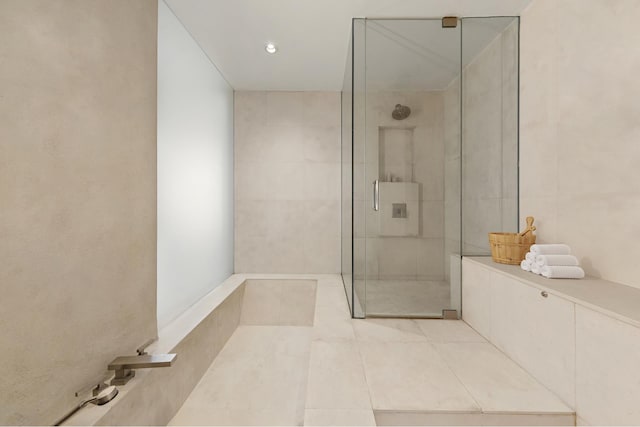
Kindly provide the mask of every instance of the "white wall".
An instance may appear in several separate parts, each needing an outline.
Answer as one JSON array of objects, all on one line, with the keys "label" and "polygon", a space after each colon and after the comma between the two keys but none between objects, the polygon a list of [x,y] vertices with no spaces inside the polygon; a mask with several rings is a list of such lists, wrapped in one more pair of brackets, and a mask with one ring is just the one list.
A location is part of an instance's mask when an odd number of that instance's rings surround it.
[{"label": "white wall", "polygon": [[157,0],[128,1],[4,0],[0,2],[0,159],[0,345],[0,425],[52,425],[80,402],[74,394],[106,374],[108,363],[119,355],[130,354],[141,344],[156,335],[156,74]]},{"label": "white wall", "polygon": [[339,92],[235,92],[235,142],[236,188],[235,271],[245,273],[338,273],[340,269],[340,166],[341,157],[340,138],[341,102]]},{"label": "white wall", "polygon": [[158,39],[158,325],[162,327],[233,273],[233,213],[234,209],[233,178],[233,90],[163,1],[159,1]]},{"label": "white wall", "polygon": [[640,3],[626,0],[594,0],[587,2],[580,0],[535,0],[522,16],[521,30],[520,211],[536,217],[538,239],[542,242],[562,242],[570,244],[587,273],[640,288],[637,261],[640,257],[640,247],[637,243],[640,232],[640,125],[640,85],[638,81],[640,66],[640,33],[637,26],[640,21]]}]

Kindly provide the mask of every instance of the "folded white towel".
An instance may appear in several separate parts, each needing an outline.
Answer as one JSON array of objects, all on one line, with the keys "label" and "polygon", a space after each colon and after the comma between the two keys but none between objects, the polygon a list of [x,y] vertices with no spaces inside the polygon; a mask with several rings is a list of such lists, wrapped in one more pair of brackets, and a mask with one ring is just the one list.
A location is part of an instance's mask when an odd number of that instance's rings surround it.
[{"label": "folded white towel", "polygon": [[532,266],[531,262],[525,259],[526,260],[521,261],[521,263],[520,265],[522,270],[527,271],[531,271],[531,266]]},{"label": "folded white towel", "polygon": [[544,266],[542,269],[542,275],[547,278],[554,278],[577,279],[582,279],[585,275],[583,269],[577,266]]},{"label": "folded white towel", "polygon": [[572,255],[537,255],[536,258],[536,263],[541,266],[579,266],[579,263],[576,257]]},{"label": "folded white towel", "polygon": [[534,263],[536,260],[536,255],[531,252],[527,252],[526,256],[525,254],[525,259],[531,263]]},{"label": "folded white towel", "polygon": [[541,268],[538,264],[534,263],[532,264],[531,265],[531,270],[530,270],[532,273],[540,275],[541,273]]},{"label": "folded white towel", "polygon": [[530,251],[536,255],[570,255],[571,251],[569,246],[565,244],[535,244],[530,247]]}]

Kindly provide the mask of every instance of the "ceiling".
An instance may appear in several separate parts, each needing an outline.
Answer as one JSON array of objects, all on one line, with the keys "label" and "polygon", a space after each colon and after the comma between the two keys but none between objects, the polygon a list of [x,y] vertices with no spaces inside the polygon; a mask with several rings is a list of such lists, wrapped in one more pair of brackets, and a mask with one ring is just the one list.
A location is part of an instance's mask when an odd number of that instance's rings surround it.
[{"label": "ceiling", "polygon": [[[353,17],[390,17],[497,16],[518,15],[532,0],[164,0],[235,90],[339,91],[342,87],[349,44],[351,21]],[[445,80],[451,81],[460,57],[459,34],[455,36],[456,30],[442,30],[438,21],[377,21],[367,26],[368,65],[375,64],[379,73],[367,77],[376,77],[385,82],[389,79],[389,89],[399,89],[416,76],[433,76],[424,83],[425,87],[443,85]],[[497,35],[494,28],[478,32],[477,37],[465,37],[469,42],[465,56],[473,56]],[[268,55],[263,48],[268,41],[276,43],[279,49],[275,55]],[[454,31],[445,35],[444,31]]]},{"label": "ceiling", "polygon": [[510,17],[498,18],[465,18],[462,24],[455,29],[443,29],[440,20],[366,20],[366,76],[359,76],[366,79],[366,87],[368,91],[427,91],[442,90],[449,86],[460,73],[461,69],[467,65],[509,26],[517,19]]}]

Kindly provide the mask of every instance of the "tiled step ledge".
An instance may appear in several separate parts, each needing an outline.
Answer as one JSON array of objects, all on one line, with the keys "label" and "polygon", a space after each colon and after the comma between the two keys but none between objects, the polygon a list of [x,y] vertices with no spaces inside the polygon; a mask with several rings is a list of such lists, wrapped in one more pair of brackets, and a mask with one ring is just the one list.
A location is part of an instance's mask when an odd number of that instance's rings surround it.
[{"label": "tiled step ledge", "polygon": [[527,413],[505,412],[480,412],[426,411],[407,411],[373,410],[377,426],[505,426],[572,426],[576,425],[575,413]]},{"label": "tiled step ledge", "polygon": [[548,279],[532,273],[523,271],[519,266],[508,265],[496,263],[489,257],[464,257],[465,260],[487,267],[496,272],[510,277],[546,292],[634,326],[640,328],[640,289],[625,285],[597,278],[589,277],[582,279]]},{"label": "tiled step ledge", "polygon": [[135,377],[123,386],[118,386],[119,394],[113,401],[103,406],[87,405],[62,425],[166,425],[175,414],[239,324],[240,315],[246,277],[242,275],[233,275],[198,301],[191,307],[172,322],[158,332],[158,340],[147,348],[148,353],[177,353],[177,358],[173,366],[168,368],[146,369],[136,371]]}]

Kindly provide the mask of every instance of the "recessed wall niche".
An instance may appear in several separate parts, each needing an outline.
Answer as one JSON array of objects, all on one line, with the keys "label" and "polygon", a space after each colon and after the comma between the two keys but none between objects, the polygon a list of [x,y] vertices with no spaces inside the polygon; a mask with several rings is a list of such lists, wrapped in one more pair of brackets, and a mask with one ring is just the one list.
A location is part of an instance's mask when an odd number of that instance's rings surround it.
[{"label": "recessed wall niche", "polygon": [[419,187],[414,178],[414,127],[381,127],[379,129],[379,164],[380,196],[379,235],[389,237],[393,236],[400,237],[419,236],[420,201],[419,196]]},{"label": "recessed wall niche", "polygon": [[382,182],[414,182],[414,149],[413,145],[414,137],[414,127],[379,127],[379,180]]}]

